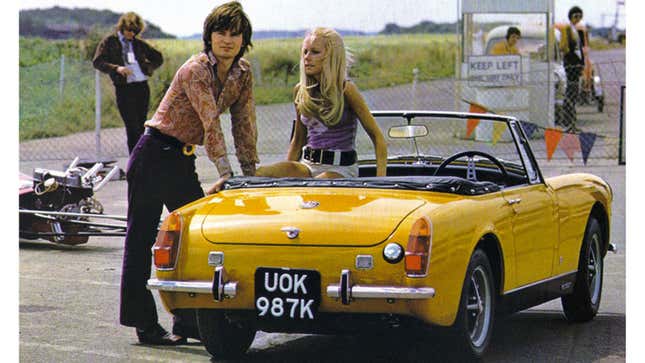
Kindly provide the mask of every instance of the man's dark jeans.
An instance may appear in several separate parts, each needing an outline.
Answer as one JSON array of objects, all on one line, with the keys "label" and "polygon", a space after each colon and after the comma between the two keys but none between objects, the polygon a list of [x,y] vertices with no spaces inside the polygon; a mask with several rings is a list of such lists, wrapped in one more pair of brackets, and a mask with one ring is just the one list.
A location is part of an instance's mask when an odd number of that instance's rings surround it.
[{"label": "man's dark jeans", "polygon": [[[151,248],[156,238],[161,213],[164,205],[171,211],[204,196],[195,168],[195,156],[185,156],[179,148],[167,144],[159,139],[149,135],[143,135],[134,148],[127,167],[128,195],[128,218],[122,269],[121,290],[120,321],[122,325],[143,328],[150,327],[158,322],[155,302],[152,293],[146,287],[147,281],[150,277],[152,260]],[[183,336],[198,337],[195,316],[183,316],[174,318],[173,333]]]},{"label": "man's dark jeans", "polygon": [[150,91],[147,81],[138,82],[115,86],[117,107],[125,125],[129,155],[133,150],[144,130],[144,123],[147,119],[149,109]]},{"label": "man's dark jeans", "polygon": [[582,71],[582,65],[578,64],[572,65],[565,65],[565,70],[567,79],[567,83],[565,97],[563,105],[563,123],[566,128],[576,128],[577,115],[576,108],[576,102],[579,95],[579,91],[580,75]]}]

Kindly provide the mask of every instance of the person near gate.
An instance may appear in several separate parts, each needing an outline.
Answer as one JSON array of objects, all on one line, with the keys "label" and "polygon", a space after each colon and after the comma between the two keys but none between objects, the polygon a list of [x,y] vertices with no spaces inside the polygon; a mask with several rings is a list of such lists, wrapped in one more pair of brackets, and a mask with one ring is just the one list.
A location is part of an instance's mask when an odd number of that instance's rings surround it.
[{"label": "person near gate", "polygon": [[518,27],[511,26],[507,29],[507,33],[504,40],[502,40],[493,45],[489,53],[492,55],[519,55],[520,53],[516,46],[518,42],[521,37],[521,33]]},{"label": "person near gate", "polygon": [[138,36],[145,30],[145,25],[141,17],[133,12],[127,12],[120,17],[116,25],[116,32],[107,36],[98,44],[93,60],[93,65],[96,69],[109,75],[115,88],[117,107],[125,125],[128,150],[130,154],[144,130],[144,123],[147,119],[150,100],[150,91],[147,80],[152,75],[153,71],[163,64],[163,54]]},{"label": "person near gate", "polygon": [[579,93],[579,84],[580,76],[584,66],[583,40],[577,29],[576,25],[583,19],[583,12],[580,7],[574,6],[569,11],[568,15],[569,23],[564,26],[561,37],[560,46],[563,56],[563,65],[565,69],[567,80],[563,111],[564,111],[563,122],[567,132],[571,132],[575,133],[580,132],[576,125],[577,120],[576,103]]},{"label": "person near gate", "polygon": [[252,45],[251,40],[252,30],[250,21],[238,2],[234,1],[218,6],[206,17],[203,28],[203,51],[191,57],[179,68],[153,117],[145,123],[146,130],[134,148],[127,167],[128,195],[128,217],[121,285],[120,321],[122,325],[134,327],[140,343],[171,345],[184,343],[188,337],[199,339],[194,311],[174,311],[172,334],[159,325],[153,294],[145,287],[151,271],[151,248],[154,242],[163,206],[170,211],[204,196],[195,168],[194,144],[203,144],[207,155],[218,170],[219,178],[209,190],[209,194],[219,191],[226,180],[234,175],[227,156],[225,142],[220,123],[221,114],[230,109],[232,130],[237,157],[244,175],[253,175],[259,161],[256,148],[257,134],[251,70],[250,64],[242,57]]}]

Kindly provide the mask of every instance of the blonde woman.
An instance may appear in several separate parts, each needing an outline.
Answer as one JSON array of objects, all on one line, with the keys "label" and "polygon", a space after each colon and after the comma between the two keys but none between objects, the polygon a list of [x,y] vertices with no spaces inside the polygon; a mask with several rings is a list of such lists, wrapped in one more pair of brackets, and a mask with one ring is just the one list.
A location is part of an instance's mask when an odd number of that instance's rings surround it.
[{"label": "blonde woman", "polygon": [[255,176],[278,177],[304,177],[327,178],[358,177],[358,166],[356,162],[355,141],[358,120],[372,141],[375,149],[377,164],[376,176],[386,176],[387,149],[385,140],[377,124],[355,84],[347,79],[346,64],[346,52],[342,38],[335,30],[327,28],[316,28],[305,36],[301,49],[300,70],[300,81],[294,90],[296,117],[295,130],[289,148],[286,161],[259,167]]}]

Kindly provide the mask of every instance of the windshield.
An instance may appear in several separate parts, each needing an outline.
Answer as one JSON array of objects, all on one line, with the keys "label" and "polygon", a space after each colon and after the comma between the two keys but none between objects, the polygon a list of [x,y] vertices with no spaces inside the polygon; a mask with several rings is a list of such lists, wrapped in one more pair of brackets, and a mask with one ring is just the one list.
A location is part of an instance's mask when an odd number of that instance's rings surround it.
[{"label": "windshield", "polygon": [[[388,156],[392,158],[405,156],[416,155],[418,150],[419,155],[441,159],[445,159],[454,154],[467,150],[484,152],[511,166],[522,169],[522,162],[506,122],[478,119],[463,119],[432,117],[416,117],[411,120],[411,125],[425,125],[429,133],[425,136],[416,138],[416,146],[413,138],[388,138],[389,127],[407,124],[407,120],[401,117],[383,117],[377,116],[375,118],[387,141],[388,147]],[[356,151],[365,158],[374,159],[374,153],[371,140],[361,127],[356,140]]]}]

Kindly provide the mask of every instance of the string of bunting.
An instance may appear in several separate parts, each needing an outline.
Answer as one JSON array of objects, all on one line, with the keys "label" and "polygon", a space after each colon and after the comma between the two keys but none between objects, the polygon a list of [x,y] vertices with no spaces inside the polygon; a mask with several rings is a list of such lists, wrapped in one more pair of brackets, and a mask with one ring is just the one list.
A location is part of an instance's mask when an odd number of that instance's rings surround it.
[{"label": "string of bunting", "polygon": [[[537,130],[544,130],[544,136],[546,147],[548,162],[552,159],[554,153],[558,146],[565,152],[570,161],[573,161],[575,152],[581,151],[583,162],[586,166],[591,151],[597,138],[607,138],[607,136],[596,134],[598,133],[586,132],[574,133],[566,132],[556,128],[546,128],[530,122],[520,120],[520,124],[529,140]],[[492,139],[492,145],[496,144],[506,129],[505,123],[493,122]],[[492,112],[481,104],[461,99],[470,105],[469,110],[470,113],[487,113]],[[480,121],[479,119],[468,119],[466,126],[466,138],[470,138],[473,132],[477,127]]]}]

